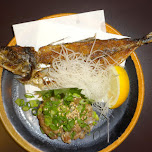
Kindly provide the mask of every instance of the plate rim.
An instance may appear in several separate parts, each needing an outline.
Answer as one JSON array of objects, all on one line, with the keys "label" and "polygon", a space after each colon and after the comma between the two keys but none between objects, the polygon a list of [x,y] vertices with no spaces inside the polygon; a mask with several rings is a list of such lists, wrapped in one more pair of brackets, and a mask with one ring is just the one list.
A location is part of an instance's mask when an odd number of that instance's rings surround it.
[{"label": "plate rim", "polygon": [[[117,147],[126,139],[131,132],[135,126],[138,120],[143,106],[145,89],[143,72],[142,69],[140,62],[135,52],[134,51],[131,55],[131,57],[134,63],[137,75],[138,83],[138,97],[137,106],[133,117],[131,121],[126,129],[118,139],[116,140],[111,144],[105,148],[99,151],[100,152],[105,152],[114,150]],[[35,147],[24,139],[19,134],[11,124],[11,123],[7,117],[7,115],[4,108],[2,99],[1,90],[2,86],[1,85],[1,80],[2,76],[3,68],[0,68],[0,108],[0,117],[3,124],[7,131],[18,144],[25,149],[29,151],[41,152],[42,151]],[[114,34],[122,35],[122,34],[110,25],[106,23],[106,26],[107,32]],[[47,16],[40,19],[47,19],[64,16],[76,14],[74,13],[60,13],[62,14],[58,14]],[[16,45],[16,40],[14,36],[11,41],[8,44],[8,46],[11,46]]]}]

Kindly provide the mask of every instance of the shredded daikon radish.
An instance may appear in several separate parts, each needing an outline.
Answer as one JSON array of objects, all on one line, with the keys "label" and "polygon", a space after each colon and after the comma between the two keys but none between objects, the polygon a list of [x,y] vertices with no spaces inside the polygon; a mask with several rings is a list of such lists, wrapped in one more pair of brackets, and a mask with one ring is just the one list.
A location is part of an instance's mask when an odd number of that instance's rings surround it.
[{"label": "shredded daikon radish", "polygon": [[[83,56],[82,54],[66,48],[63,45],[58,57],[54,59],[52,63],[52,67],[50,67],[48,71],[49,77],[50,82],[51,80],[51,85],[48,89],[63,88],[77,88],[82,89],[82,93],[87,97],[97,102],[106,102],[108,101],[107,96],[108,88],[110,81],[110,73],[108,68],[104,69],[102,63],[101,65],[100,60],[99,58],[97,63],[96,59],[92,60],[91,61],[92,50],[89,56]],[[106,63],[104,64],[108,64],[107,60]],[[99,51],[101,50],[96,50]]]}]

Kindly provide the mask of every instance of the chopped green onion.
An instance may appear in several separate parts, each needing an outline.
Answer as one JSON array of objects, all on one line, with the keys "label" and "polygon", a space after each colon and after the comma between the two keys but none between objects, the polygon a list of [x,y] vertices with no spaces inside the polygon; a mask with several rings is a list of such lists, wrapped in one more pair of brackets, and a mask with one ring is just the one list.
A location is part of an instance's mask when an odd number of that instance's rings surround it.
[{"label": "chopped green onion", "polygon": [[56,114],[57,111],[53,110],[50,111],[50,112],[52,116]]},{"label": "chopped green onion", "polygon": [[38,115],[42,113],[42,108],[39,108],[38,111]]},{"label": "chopped green onion", "polygon": [[52,124],[49,125],[49,126],[53,131],[54,129],[54,131],[59,129],[56,125],[52,123]]},{"label": "chopped green onion", "polygon": [[75,117],[75,120],[78,120],[78,117]]},{"label": "chopped green onion", "polygon": [[46,106],[50,106],[49,107],[51,106],[51,101],[47,101],[43,104]]},{"label": "chopped green onion", "polygon": [[94,103],[92,102],[96,102],[92,99],[85,99],[85,101],[89,104]]},{"label": "chopped green onion", "polygon": [[23,111],[27,111],[31,108],[28,106],[23,106],[22,109]]},{"label": "chopped green onion", "polygon": [[67,127],[67,131],[71,131],[72,128],[71,128],[69,124],[67,124],[66,129]]},{"label": "chopped green onion", "polygon": [[73,118],[71,121],[70,119],[68,123],[70,127],[70,128],[74,128],[73,127],[75,124],[75,120]]},{"label": "chopped green onion", "polygon": [[83,107],[82,105],[78,105],[77,108],[80,113]]},{"label": "chopped green onion", "polygon": [[67,127],[64,125],[63,124],[63,129],[64,131],[68,131]]},{"label": "chopped green onion", "polygon": [[50,115],[50,113],[51,107],[46,105],[44,105],[42,109],[43,110],[43,114],[46,115]]},{"label": "chopped green onion", "polygon": [[39,115],[38,114],[38,109],[34,108],[32,110],[32,114],[35,116]]},{"label": "chopped green onion", "polygon": [[59,94],[58,93],[55,97],[59,99],[61,99],[61,95]]},{"label": "chopped green onion", "polygon": [[83,113],[85,109],[85,105],[83,105],[81,112],[82,113]]},{"label": "chopped green onion", "polygon": [[50,102],[52,103],[52,106],[58,106],[61,102],[61,100],[57,100],[59,101],[54,101]]},{"label": "chopped green onion", "polygon": [[88,124],[86,124],[83,120],[79,119],[77,121],[80,127],[83,128],[88,126]]},{"label": "chopped green onion", "polygon": [[64,105],[69,106],[71,102],[71,101],[64,100],[63,103],[64,101]]},{"label": "chopped green onion", "polygon": [[63,116],[59,116],[59,118],[62,122],[67,123],[67,119],[65,115]]},{"label": "chopped green onion", "polygon": [[87,116],[85,116],[83,120],[85,121],[87,118]]},{"label": "chopped green onion", "polygon": [[78,102],[81,104],[85,104],[88,103],[84,101],[86,100],[82,99]]},{"label": "chopped green onion", "polygon": [[70,95],[64,98],[66,99],[64,100],[69,101],[73,101],[73,97],[74,96]]},{"label": "chopped green onion", "polygon": [[44,120],[45,125],[48,126],[52,124],[52,120],[51,117],[45,117]]},{"label": "chopped green onion", "polygon": [[71,134],[71,139],[73,139],[76,133],[76,132],[73,131]]},{"label": "chopped green onion", "polygon": [[93,124],[94,125],[96,125],[98,123],[94,121]]},{"label": "chopped green onion", "polygon": [[56,89],[55,88],[54,93],[55,96],[63,94],[65,95],[67,91],[67,89]]},{"label": "chopped green onion", "polygon": [[40,101],[38,100],[31,100],[29,101],[30,105],[31,108],[38,107],[40,103]]},{"label": "chopped green onion", "polygon": [[23,99],[17,98],[15,102],[17,105],[21,107],[22,106],[26,103],[25,102]]},{"label": "chopped green onion", "polygon": [[30,93],[26,93],[24,96],[27,98],[34,98],[34,95]]},{"label": "chopped green onion", "polygon": [[51,98],[53,96],[53,92],[55,91],[51,90],[44,90],[42,91],[37,91],[34,93],[40,96],[38,97],[42,97],[43,100],[47,100]]},{"label": "chopped green onion", "polygon": [[99,120],[99,116],[97,115],[95,111],[93,111],[92,115],[95,120],[96,118],[97,122]]},{"label": "chopped green onion", "polygon": [[57,117],[53,117],[52,122],[55,126],[56,125],[58,124],[58,118]]},{"label": "chopped green onion", "polygon": [[71,88],[70,87],[69,92],[73,94],[74,93],[76,93],[82,96],[85,96],[82,94],[81,93],[82,90],[77,88]]},{"label": "chopped green onion", "polygon": [[76,93],[73,93],[73,97],[80,98],[82,97],[78,94]]}]

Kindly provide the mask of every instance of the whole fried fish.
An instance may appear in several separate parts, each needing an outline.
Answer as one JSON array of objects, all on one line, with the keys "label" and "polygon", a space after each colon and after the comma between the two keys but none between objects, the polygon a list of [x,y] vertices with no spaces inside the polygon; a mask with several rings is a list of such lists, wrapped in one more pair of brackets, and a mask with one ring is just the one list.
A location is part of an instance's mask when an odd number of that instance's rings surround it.
[{"label": "whole fried fish", "polygon": [[90,39],[77,42],[64,44],[60,45],[48,45],[40,48],[38,52],[35,51],[33,47],[26,47],[14,46],[0,47],[0,66],[22,77],[21,81],[25,83],[31,79],[31,78],[36,76],[35,71],[39,71],[40,70],[38,65],[42,63],[45,64],[51,64],[54,58],[58,57],[59,53],[63,47],[73,51],[82,53],[85,56],[87,56],[92,52],[91,58],[92,60],[96,58],[100,59],[100,62],[104,64],[104,60],[106,59],[110,65],[111,64],[115,65],[121,63],[128,58],[133,51],[138,47],[152,42],[152,32],[145,37],[144,38],[131,40],[132,39],[118,39],[100,40]]}]

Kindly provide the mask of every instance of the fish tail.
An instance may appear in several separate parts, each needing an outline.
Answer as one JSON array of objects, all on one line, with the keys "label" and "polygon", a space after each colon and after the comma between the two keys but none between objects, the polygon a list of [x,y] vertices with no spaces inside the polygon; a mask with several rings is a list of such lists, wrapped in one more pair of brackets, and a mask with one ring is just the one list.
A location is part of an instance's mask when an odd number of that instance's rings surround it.
[{"label": "fish tail", "polygon": [[152,42],[152,32],[150,32],[150,33],[138,41],[138,43],[139,45],[148,44]]},{"label": "fish tail", "polygon": [[147,43],[151,43],[152,41],[152,32],[151,32],[146,36],[147,38]]}]

